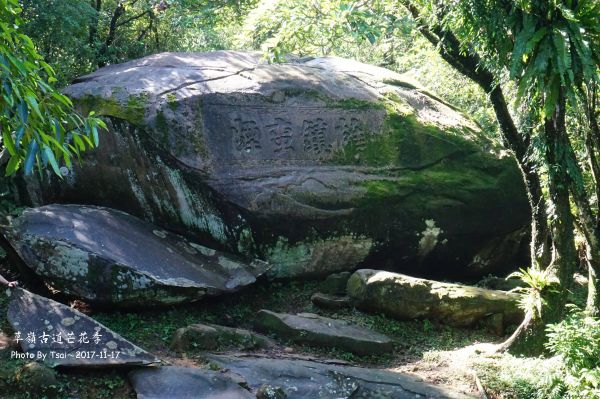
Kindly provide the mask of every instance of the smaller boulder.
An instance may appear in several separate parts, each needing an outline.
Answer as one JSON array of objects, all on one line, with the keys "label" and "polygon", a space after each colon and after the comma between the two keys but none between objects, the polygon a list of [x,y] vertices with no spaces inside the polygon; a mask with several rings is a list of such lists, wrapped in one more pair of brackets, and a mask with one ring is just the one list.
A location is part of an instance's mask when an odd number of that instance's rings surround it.
[{"label": "smaller boulder", "polygon": [[339,348],[358,355],[367,355],[388,353],[393,350],[393,341],[387,336],[349,323],[345,321],[323,317],[309,313],[303,313],[296,315],[276,313],[268,310],[260,310],[257,315],[255,322],[256,330],[266,333],[272,333],[282,338],[298,343],[327,348]]},{"label": "smaller boulder", "polygon": [[321,293],[316,293],[311,296],[311,300],[314,305],[321,308],[332,310],[337,310],[350,307],[352,306],[351,299],[347,296],[330,295]]},{"label": "smaller boulder", "polygon": [[242,349],[251,349],[269,347],[275,345],[268,337],[243,329],[210,324],[195,324],[177,330],[174,335],[172,341],[171,346],[175,351],[182,352],[192,349],[205,350],[212,350],[221,347],[229,347],[233,346]]},{"label": "smaller boulder", "polygon": [[319,284],[319,288],[321,292],[328,294],[335,295],[344,295],[346,292],[346,286],[348,280],[352,274],[351,272],[341,272],[329,275],[326,279]]},{"label": "smaller boulder", "polygon": [[20,288],[12,290],[8,310],[8,320],[14,330],[19,343],[23,351],[50,366],[111,367],[122,365],[136,366],[160,363],[160,360],[91,318],[65,305],[47,298],[35,294]]},{"label": "smaller boulder", "polygon": [[258,260],[247,263],[228,254],[197,244],[123,212],[108,208],[79,205],[59,205],[55,204],[26,210],[8,226],[3,226],[2,233],[30,269],[52,287],[67,294],[82,298],[89,302],[127,307],[146,307],[154,305],[167,305],[195,301],[204,297],[234,292],[255,282],[269,267],[266,263]]},{"label": "smaller boulder", "polygon": [[355,306],[360,309],[382,313],[398,319],[414,319],[418,318],[436,320],[451,325],[463,327],[470,326],[495,314],[501,314],[503,323],[517,323],[524,317],[518,306],[519,295],[497,290],[492,290],[464,285],[440,282],[416,278],[400,274],[383,271],[367,269],[363,269],[355,272],[348,281],[347,291]]}]

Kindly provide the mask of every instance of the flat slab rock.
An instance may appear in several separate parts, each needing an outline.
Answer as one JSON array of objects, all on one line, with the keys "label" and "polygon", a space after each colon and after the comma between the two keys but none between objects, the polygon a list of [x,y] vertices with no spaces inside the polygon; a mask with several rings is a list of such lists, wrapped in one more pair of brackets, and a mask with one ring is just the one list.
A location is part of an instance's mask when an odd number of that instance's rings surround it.
[{"label": "flat slab rock", "polygon": [[154,304],[171,304],[197,300],[206,295],[215,295],[234,291],[255,282],[257,277],[267,269],[267,264],[259,261],[247,264],[223,253],[194,243],[123,212],[103,207],[72,205],[48,205],[42,207],[29,209],[13,221],[12,226],[4,231],[5,236],[27,265],[46,282],[63,292],[80,297],[92,302],[114,304],[126,306],[146,306]]},{"label": "flat slab rock", "polygon": [[51,366],[106,367],[121,365],[146,365],[160,363],[159,359],[125,339],[95,320],[63,304],[19,288],[11,291],[8,312],[8,320],[16,334],[21,334],[19,343],[23,351]]},{"label": "flat slab rock", "polygon": [[295,342],[329,348],[336,347],[360,355],[388,353],[393,350],[393,342],[388,336],[352,324],[346,321],[328,318],[309,313],[301,313],[296,315],[276,313],[268,310],[260,310],[257,315],[255,322],[256,329],[266,333],[273,333],[284,339],[289,339]]},{"label": "flat slab rock", "polygon": [[275,346],[275,342],[267,337],[245,329],[228,327],[214,324],[194,324],[176,330],[171,343],[171,348],[177,351],[182,352],[190,349],[203,350],[212,350],[224,346],[235,346],[244,349],[262,348]]},{"label": "flat slab rock", "polygon": [[352,303],[350,297],[344,296],[325,294],[318,292],[311,296],[311,300],[314,305],[318,307],[327,309],[336,310],[344,308],[351,307]]},{"label": "flat slab rock", "polygon": [[287,399],[394,399],[437,398],[465,399],[469,396],[436,386],[422,382],[411,376],[383,370],[354,367],[300,360],[275,359],[267,358],[245,358],[221,355],[211,355],[208,360],[232,373],[237,374],[246,381],[247,385],[254,390],[266,384],[272,387],[280,387],[285,392]]},{"label": "flat slab rock", "polygon": [[239,399],[254,398],[255,396],[241,387],[234,381],[221,373],[197,368],[169,366],[165,367],[157,367],[134,370],[129,373],[129,379],[137,395],[137,399]]}]

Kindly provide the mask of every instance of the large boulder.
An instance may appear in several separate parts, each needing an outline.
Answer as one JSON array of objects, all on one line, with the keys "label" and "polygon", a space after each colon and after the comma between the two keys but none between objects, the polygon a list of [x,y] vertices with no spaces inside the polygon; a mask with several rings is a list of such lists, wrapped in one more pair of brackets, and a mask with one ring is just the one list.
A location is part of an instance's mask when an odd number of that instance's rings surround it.
[{"label": "large boulder", "polygon": [[209,53],[165,53],[103,68],[79,79],[65,91],[83,111],[93,110],[106,117],[110,131],[102,135],[100,149],[89,154],[61,181],[29,182],[28,189],[34,203],[63,202],[88,203],[121,209],[174,231],[191,235],[206,245],[265,260],[275,266],[268,272],[271,277],[328,274],[375,262],[391,270],[402,270],[423,275],[482,276],[517,264],[530,214],[520,173],[515,160],[464,114],[389,70],[333,57],[302,59],[282,64],[264,64],[256,54],[221,51]]},{"label": "large boulder", "polygon": [[94,206],[66,205],[48,205],[43,207],[28,209],[8,226],[3,227],[4,235],[27,265],[48,284],[65,293],[79,297],[95,303],[134,306],[166,305],[197,300],[205,296],[233,292],[255,282],[268,266],[262,261],[246,263],[218,251],[204,247],[120,211]]},{"label": "large boulder", "polygon": [[428,319],[440,321],[451,325],[463,327],[470,326],[477,322],[500,322],[501,324],[516,323],[521,321],[523,314],[518,306],[519,295],[509,292],[415,278],[400,274],[377,270],[362,269],[355,272],[348,281],[347,290],[348,294],[357,308],[384,314],[401,319]]}]

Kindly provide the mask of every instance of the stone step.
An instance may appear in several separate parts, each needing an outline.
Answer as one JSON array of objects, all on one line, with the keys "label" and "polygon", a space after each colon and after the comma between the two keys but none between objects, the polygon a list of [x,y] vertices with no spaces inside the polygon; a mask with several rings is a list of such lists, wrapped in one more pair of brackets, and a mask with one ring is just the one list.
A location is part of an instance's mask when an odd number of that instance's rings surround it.
[{"label": "stone step", "polygon": [[352,306],[351,299],[347,296],[331,295],[317,292],[311,296],[311,300],[314,305],[321,308],[333,310],[337,310],[350,307]]},{"label": "stone step", "polygon": [[190,349],[207,350],[212,350],[220,347],[235,346],[244,349],[250,349],[270,347],[276,345],[270,338],[245,329],[228,327],[212,324],[194,324],[192,325],[178,329],[175,333],[172,340],[171,348],[179,352],[183,352]]},{"label": "stone step", "polygon": [[293,342],[327,348],[338,348],[359,355],[365,355],[389,353],[393,350],[393,341],[385,335],[352,324],[346,321],[328,318],[309,313],[301,313],[297,315],[278,313],[267,310],[259,310],[255,322],[255,327],[258,331],[274,334],[281,338],[293,341]]}]

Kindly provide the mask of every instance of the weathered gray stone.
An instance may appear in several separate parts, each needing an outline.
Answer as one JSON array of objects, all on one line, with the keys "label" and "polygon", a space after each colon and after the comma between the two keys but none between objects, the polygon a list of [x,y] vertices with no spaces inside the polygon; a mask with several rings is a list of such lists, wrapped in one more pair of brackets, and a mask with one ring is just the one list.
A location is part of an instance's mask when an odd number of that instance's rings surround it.
[{"label": "weathered gray stone", "polygon": [[60,291],[83,298],[92,302],[125,306],[146,306],[177,303],[197,300],[205,296],[232,292],[255,282],[257,276],[263,273],[268,266],[263,262],[257,261],[247,264],[220,252],[196,244],[120,211],[92,206],[64,205],[50,205],[27,210],[4,231],[5,236],[27,265],[46,282]]},{"label": "weathered gray stone", "polygon": [[241,387],[229,378],[218,372],[195,368],[166,366],[134,370],[129,373],[129,379],[137,395],[137,399],[248,399],[256,397]]},{"label": "weathered gray stone", "polygon": [[252,389],[257,389],[266,383],[274,387],[281,387],[288,399],[394,399],[439,398],[466,399],[470,397],[445,388],[425,383],[412,376],[383,370],[344,366],[300,360],[292,360],[261,358],[245,358],[214,355],[209,357],[211,361],[219,366],[243,377]]},{"label": "weathered gray stone", "polygon": [[[113,367],[119,365],[142,365],[155,364],[161,362],[157,358],[123,338],[103,325],[89,317],[56,301],[34,294],[23,289],[18,288],[11,290],[11,298],[8,309],[8,320],[16,334],[20,335],[19,343],[23,351],[30,354],[50,366],[107,367]],[[45,356],[40,359],[39,354]]]},{"label": "weathered gray stone", "polygon": [[[511,293],[463,285],[439,282],[411,277],[400,274],[368,269],[363,269],[355,272],[349,280],[347,288],[348,293],[357,308],[385,314],[395,318],[404,319],[423,318],[440,321],[454,326],[469,326],[478,321],[486,319],[496,314],[501,314],[503,323],[521,322],[523,315],[518,306],[519,295]],[[496,318],[493,322],[498,330]]]},{"label": "weathered gray stone", "polygon": [[174,335],[172,340],[171,347],[175,350],[181,352],[192,349],[205,350],[215,349],[222,347],[234,346],[243,349],[251,349],[269,347],[274,346],[274,342],[267,337],[241,328],[234,328],[211,324],[194,324],[177,330]]},{"label": "weathered gray stone", "polygon": [[259,55],[227,51],[200,54],[166,53],[103,68],[78,80],[65,90],[83,111],[93,109],[107,118],[109,134],[102,134],[100,148],[85,155],[85,160],[63,180],[28,184],[33,202],[91,203],[121,209],[171,230],[189,234],[210,246],[214,244],[247,257],[263,259],[274,265],[267,274],[272,277],[322,275],[356,268],[358,264],[381,263],[393,270],[409,270],[423,274],[479,276],[508,269],[520,262],[520,243],[502,239],[528,226],[530,212],[518,167],[513,158],[476,126],[470,119],[394,72],[332,56],[283,64],[262,64]]},{"label": "weathered gray stone", "polygon": [[350,272],[341,272],[339,273],[331,274],[323,281],[319,285],[319,289],[323,292],[327,294],[336,295],[341,295],[346,293],[346,288],[347,282],[350,277],[352,273]]},{"label": "weathered gray stone", "polygon": [[320,293],[316,293],[311,296],[311,300],[314,305],[326,309],[337,310],[349,307],[353,306],[351,300],[348,296],[341,296],[331,295]]},{"label": "weathered gray stone", "polygon": [[262,310],[257,313],[255,321],[255,326],[257,330],[267,333],[272,333],[282,338],[291,340],[295,342],[328,348],[336,347],[359,355],[364,355],[388,353],[393,350],[393,341],[385,335],[354,325],[346,321],[328,318],[309,313],[302,313],[295,315],[277,313],[266,310]]}]

